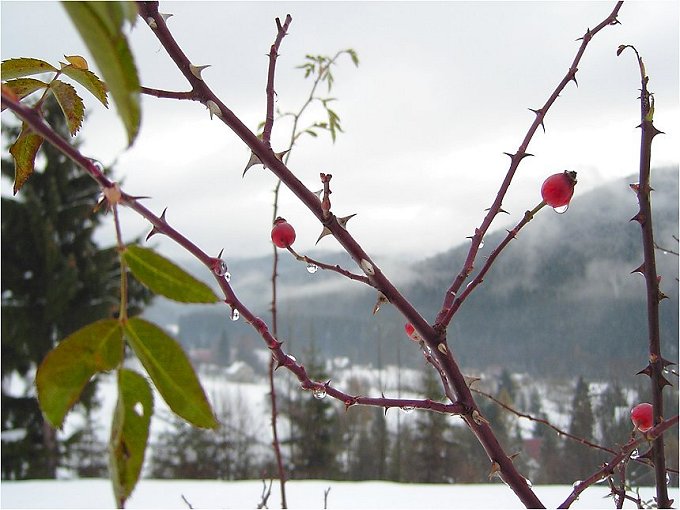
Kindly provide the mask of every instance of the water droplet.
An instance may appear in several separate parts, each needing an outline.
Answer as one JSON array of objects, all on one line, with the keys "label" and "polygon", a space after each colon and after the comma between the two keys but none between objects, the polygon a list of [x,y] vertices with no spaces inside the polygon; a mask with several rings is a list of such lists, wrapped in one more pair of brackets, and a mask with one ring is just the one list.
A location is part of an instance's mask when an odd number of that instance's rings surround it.
[{"label": "water droplet", "polygon": [[483,248],[485,243],[484,239],[482,239],[479,244],[479,249]]},{"label": "water droplet", "polygon": [[414,409],[414,407],[410,406],[402,406],[401,409],[403,411],[406,413],[409,413],[413,411]]},{"label": "water droplet", "polygon": [[670,473],[667,472],[665,477],[666,481],[666,483],[668,486],[671,482],[671,477]]},{"label": "water droplet", "polygon": [[631,452],[631,459],[635,459],[634,460],[639,458],[640,454],[639,455],[639,451],[637,448]]},{"label": "water droplet", "polygon": [[142,416],[144,415],[144,409],[143,405],[139,402],[138,402],[134,405],[133,409],[136,414],[141,417]]},{"label": "water droplet", "polygon": [[325,398],[327,393],[324,387],[315,387],[313,390],[313,395],[315,399],[320,399],[318,400]]},{"label": "water droplet", "polygon": [[317,272],[319,268],[318,267],[318,266],[312,263],[308,263],[306,267],[308,273],[313,274]]},{"label": "water droplet", "polygon": [[227,272],[227,265],[225,261],[221,259],[215,259],[213,262],[213,272],[218,276],[224,276]]},{"label": "water droplet", "polygon": [[581,483],[584,483],[580,480],[578,480],[576,481],[572,484],[572,486],[575,490]]},{"label": "water droplet", "polygon": [[237,308],[232,308],[231,314],[230,315],[230,319],[233,321],[237,321],[240,317],[240,313]]},{"label": "water droplet", "polygon": [[297,363],[297,358],[296,360],[295,356],[289,354],[288,356],[289,360],[291,360],[293,363]]},{"label": "water droplet", "polygon": [[103,172],[104,170],[104,166],[101,162],[97,160],[92,158],[88,158],[91,162],[97,169],[98,171]]},{"label": "water droplet", "polygon": [[569,204],[566,204],[566,205],[558,207],[553,208],[555,212],[559,214],[563,214],[566,213],[569,207]]},{"label": "water droplet", "polygon": [[226,281],[229,282],[230,282],[231,278],[231,274],[227,271],[228,272],[225,272],[224,276]]},{"label": "water droplet", "polygon": [[533,483],[527,478],[525,478],[525,480],[527,484],[530,488],[533,487]]}]

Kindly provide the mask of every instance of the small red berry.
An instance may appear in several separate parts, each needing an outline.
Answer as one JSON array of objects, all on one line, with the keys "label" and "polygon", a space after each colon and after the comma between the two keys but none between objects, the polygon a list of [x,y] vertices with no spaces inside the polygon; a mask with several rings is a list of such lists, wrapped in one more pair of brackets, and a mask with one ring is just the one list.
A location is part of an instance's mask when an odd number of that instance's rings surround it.
[{"label": "small red berry", "polygon": [[574,192],[574,187],[577,183],[576,176],[576,172],[572,171],[564,171],[564,172],[552,175],[547,178],[542,185],[541,190],[542,197],[546,204],[554,208],[562,207],[569,204]]},{"label": "small red berry", "polygon": [[653,411],[653,406],[648,403],[640,403],[631,410],[631,419],[635,427],[640,431],[644,433],[650,430],[654,426]]},{"label": "small red berry", "polygon": [[271,238],[273,243],[280,248],[288,248],[292,245],[296,238],[296,234],[294,228],[284,219],[279,217],[274,221],[274,225],[271,232]]}]

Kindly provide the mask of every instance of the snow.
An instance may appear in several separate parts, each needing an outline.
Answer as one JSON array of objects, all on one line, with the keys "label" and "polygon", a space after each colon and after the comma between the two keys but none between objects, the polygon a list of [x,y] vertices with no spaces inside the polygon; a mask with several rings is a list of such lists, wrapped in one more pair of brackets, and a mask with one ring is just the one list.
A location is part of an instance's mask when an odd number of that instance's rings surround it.
[{"label": "snow", "polygon": [[[523,508],[522,504],[507,486],[500,484],[443,485],[439,484],[404,484],[377,481],[351,482],[309,480],[305,481],[289,481],[286,485],[288,507],[292,509],[324,508],[324,492],[330,488],[327,501],[328,509],[357,509],[380,508],[384,509],[495,508]],[[263,485],[262,480],[236,481],[142,480],[127,503],[125,508],[170,508],[189,509],[182,496],[195,508],[256,508],[262,497]],[[61,508],[116,508],[109,480],[87,479],[81,480],[2,482],[0,506],[4,509]],[[606,498],[608,487],[600,485],[588,488],[570,508],[614,508],[612,500]],[[546,485],[533,488],[547,508],[555,508],[571,493],[571,487]],[[275,481],[267,504],[268,508],[280,508],[279,487]],[[641,493],[643,499],[652,499],[654,488],[642,488]],[[678,489],[671,490],[671,497],[678,500]],[[623,508],[636,508],[629,501]]]}]

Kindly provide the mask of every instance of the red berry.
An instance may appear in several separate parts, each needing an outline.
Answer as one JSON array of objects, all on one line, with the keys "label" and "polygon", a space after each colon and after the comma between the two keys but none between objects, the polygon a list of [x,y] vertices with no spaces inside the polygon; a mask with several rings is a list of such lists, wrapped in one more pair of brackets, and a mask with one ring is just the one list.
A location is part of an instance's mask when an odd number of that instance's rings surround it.
[{"label": "red berry", "polygon": [[650,403],[640,403],[631,410],[631,419],[635,427],[640,431],[644,433],[650,430],[654,426],[653,407]]},{"label": "red berry", "polygon": [[564,172],[552,175],[545,180],[541,188],[541,195],[546,204],[554,208],[562,207],[569,204],[574,192],[574,187],[577,183],[576,178],[576,172],[572,171],[564,171]]},{"label": "red berry", "polygon": [[280,248],[287,248],[292,245],[296,238],[296,234],[294,228],[284,219],[279,217],[274,221],[274,225],[271,232],[271,238],[273,243]]}]

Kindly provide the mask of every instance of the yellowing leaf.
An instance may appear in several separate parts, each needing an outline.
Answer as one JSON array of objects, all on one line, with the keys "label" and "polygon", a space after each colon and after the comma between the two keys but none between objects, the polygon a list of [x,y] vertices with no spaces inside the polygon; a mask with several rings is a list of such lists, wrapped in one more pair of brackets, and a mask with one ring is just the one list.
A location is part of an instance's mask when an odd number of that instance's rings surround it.
[{"label": "yellowing leaf", "polygon": [[149,375],[161,395],[170,408],[178,415],[196,426],[206,428],[216,428],[218,424],[202,387],[186,355],[177,341],[172,338],[156,325],[140,318],[135,317],[128,320],[125,324],[125,332],[127,340]]},{"label": "yellowing leaf", "polygon": [[83,86],[99,100],[104,106],[108,107],[107,86],[92,72],[85,69],[80,69],[71,65],[65,65],[61,70],[63,74],[76,81]]},{"label": "yellowing leaf", "polygon": [[123,354],[122,328],[117,320],[107,319],[87,325],[61,341],[44,359],[38,368],[36,375],[36,383],[38,400],[43,413],[52,426],[60,428],[66,415],[78,400],[86,384],[97,373],[114,369],[122,362]]},{"label": "yellowing leaf", "polygon": [[136,66],[125,35],[122,30],[124,22],[130,14],[130,2],[83,2],[69,1],[62,4],[94,58],[108,88],[128,134],[128,144],[132,145],[138,133],[141,120],[140,99],[140,85]]},{"label": "yellowing leaf", "polygon": [[17,78],[3,83],[3,88],[8,87],[13,92],[16,97],[15,100],[20,100],[38,90],[46,88],[48,84],[40,80],[32,78]]},{"label": "yellowing leaf", "polygon": [[39,135],[32,131],[26,123],[23,123],[19,137],[9,149],[9,151],[13,158],[15,163],[15,179],[13,191],[15,195],[25,183],[34,171],[35,157],[44,139]]},{"label": "yellowing leaf", "polygon": [[126,369],[121,369],[118,373],[118,399],[112,424],[110,446],[110,458],[111,476],[117,508],[124,508],[125,502],[129,497],[137,484],[140,475],[148,440],[150,420],[153,413],[153,394],[146,379],[136,372]]},{"label": "yellowing leaf", "polygon": [[62,110],[67,121],[70,133],[73,137],[80,128],[84,115],[84,105],[82,99],[78,96],[74,87],[59,80],[53,80],[50,84],[49,88],[54,95]]},{"label": "yellowing leaf", "polygon": [[84,70],[88,70],[88,64],[85,58],[81,56],[76,55],[70,56],[65,55],[64,58],[74,67],[78,69]]},{"label": "yellowing leaf", "polygon": [[122,254],[134,276],[154,292],[176,301],[190,303],[213,303],[221,301],[206,284],[196,279],[167,259],[150,249],[131,244]]},{"label": "yellowing leaf", "polygon": [[21,77],[48,72],[55,72],[58,70],[48,63],[42,60],[33,58],[17,58],[3,61],[0,65],[0,72],[3,80],[8,80]]}]

